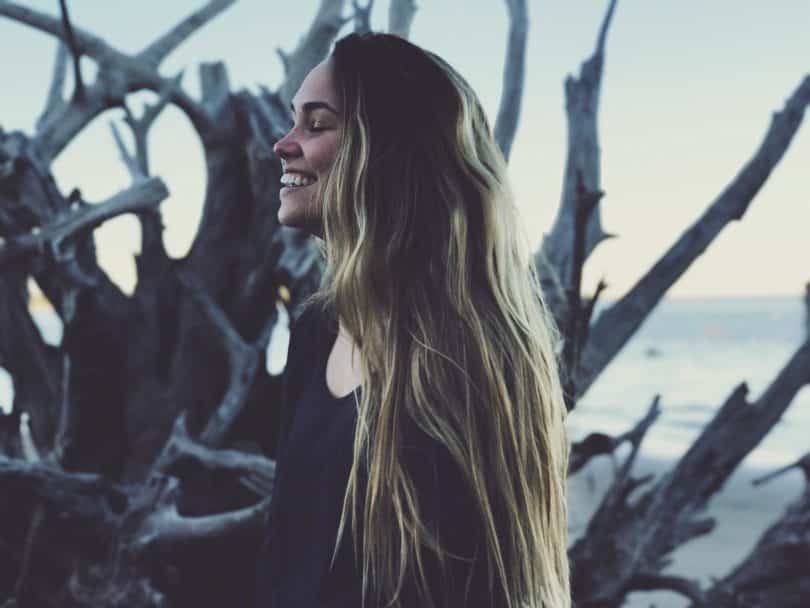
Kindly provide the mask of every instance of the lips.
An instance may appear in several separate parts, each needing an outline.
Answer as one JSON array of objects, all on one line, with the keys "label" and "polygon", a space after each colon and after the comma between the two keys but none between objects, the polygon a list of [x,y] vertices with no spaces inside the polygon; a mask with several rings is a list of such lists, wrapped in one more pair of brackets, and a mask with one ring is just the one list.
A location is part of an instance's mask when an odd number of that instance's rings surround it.
[{"label": "lips", "polygon": [[283,171],[283,173],[288,174],[300,175],[314,179],[318,177],[313,173],[309,172],[305,170],[293,168],[293,167],[286,166]]}]

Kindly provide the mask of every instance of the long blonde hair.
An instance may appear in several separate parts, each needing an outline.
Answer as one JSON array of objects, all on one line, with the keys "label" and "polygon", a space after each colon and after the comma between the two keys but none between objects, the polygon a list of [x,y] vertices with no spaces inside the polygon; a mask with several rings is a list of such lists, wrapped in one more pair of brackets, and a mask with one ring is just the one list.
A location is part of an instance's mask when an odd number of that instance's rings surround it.
[{"label": "long blonde hair", "polygon": [[351,518],[355,552],[358,544],[358,506],[362,506],[362,566],[364,607],[369,586],[376,592],[374,606],[401,606],[398,593],[415,558],[421,594],[428,588],[419,557],[422,546],[435,553],[444,568],[442,548],[421,521],[414,487],[401,455],[405,425],[413,424],[446,448],[476,499],[476,514],[486,535],[486,560],[511,608],[566,608],[570,606],[566,490],[569,445],[564,425],[565,409],[556,356],[559,335],[545,303],[506,175],[506,166],[481,106],[467,82],[441,58],[395,36],[375,33],[348,36],[337,42],[331,58],[335,80],[342,102],[341,141],[331,173],[318,184],[325,232],[321,247],[326,263],[321,285],[309,300],[335,312],[359,348],[363,375],[351,466],[333,558],[342,537],[347,517]]}]

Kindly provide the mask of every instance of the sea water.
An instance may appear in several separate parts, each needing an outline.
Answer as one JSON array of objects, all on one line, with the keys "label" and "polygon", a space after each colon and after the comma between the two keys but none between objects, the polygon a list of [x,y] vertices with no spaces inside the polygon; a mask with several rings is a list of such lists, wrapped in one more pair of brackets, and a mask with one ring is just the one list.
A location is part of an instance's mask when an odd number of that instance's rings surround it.
[{"label": "sea water", "polygon": [[[579,402],[568,418],[572,438],[579,439],[592,430],[616,434],[630,429],[647,411],[656,395],[660,395],[661,414],[644,439],[641,452],[654,456],[677,457],[685,452],[739,383],[745,382],[748,388],[747,400],[752,403],[759,398],[807,337],[806,319],[801,296],[791,297],[769,297],[690,299],[664,299],[654,310],[620,353],[614,358]],[[810,389],[806,385],[796,396],[781,419],[743,463],[768,467],[791,463],[810,450]],[[595,312],[595,319],[600,309],[613,303],[607,302]]]}]

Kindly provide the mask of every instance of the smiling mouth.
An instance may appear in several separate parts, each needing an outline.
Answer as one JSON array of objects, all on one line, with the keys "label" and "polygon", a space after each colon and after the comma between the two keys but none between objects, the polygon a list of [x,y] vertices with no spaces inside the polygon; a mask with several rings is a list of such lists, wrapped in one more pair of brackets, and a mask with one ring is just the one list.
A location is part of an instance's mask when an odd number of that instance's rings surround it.
[{"label": "smiling mouth", "polygon": [[283,187],[291,189],[302,188],[308,187],[317,181],[317,178],[311,174],[306,174],[299,172],[285,172],[281,177],[280,181]]}]

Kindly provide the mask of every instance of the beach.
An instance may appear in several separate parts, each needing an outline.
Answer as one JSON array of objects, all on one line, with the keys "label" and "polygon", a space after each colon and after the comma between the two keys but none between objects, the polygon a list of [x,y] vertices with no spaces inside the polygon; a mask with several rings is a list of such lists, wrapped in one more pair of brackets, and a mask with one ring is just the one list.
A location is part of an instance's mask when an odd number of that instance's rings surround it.
[{"label": "beach", "polygon": [[[749,554],[764,531],[780,518],[788,506],[800,496],[804,486],[804,476],[800,469],[795,469],[762,485],[753,486],[751,480],[773,471],[776,467],[762,468],[750,465],[739,467],[710,502],[706,514],[716,519],[716,525],[713,531],[684,545],[672,555],[673,561],[663,573],[696,579],[705,590],[714,578],[721,578],[734,568]],[[572,545],[584,532],[588,521],[613,478],[614,466],[621,465],[621,460],[614,461],[606,455],[590,460],[587,466],[569,479],[569,532]],[[681,608],[691,605],[685,597],[670,592],[644,592],[629,595],[624,608]],[[656,478],[677,464],[675,460],[642,455],[637,460],[634,467],[635,476],[654,474]]]}]

